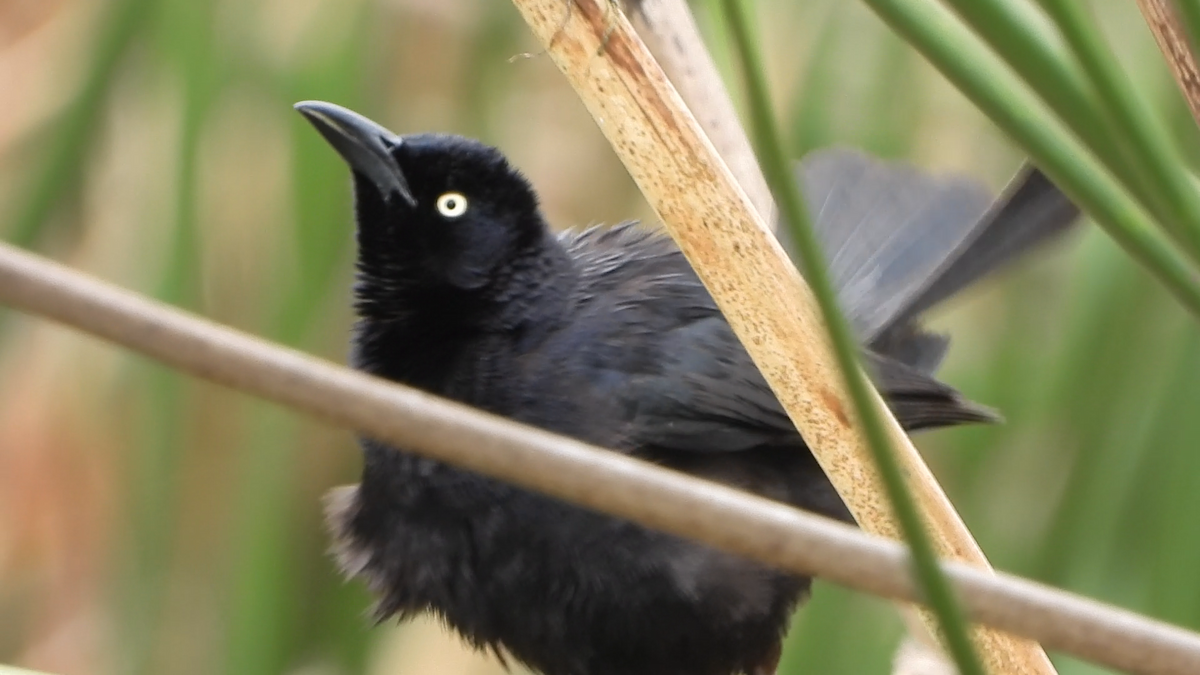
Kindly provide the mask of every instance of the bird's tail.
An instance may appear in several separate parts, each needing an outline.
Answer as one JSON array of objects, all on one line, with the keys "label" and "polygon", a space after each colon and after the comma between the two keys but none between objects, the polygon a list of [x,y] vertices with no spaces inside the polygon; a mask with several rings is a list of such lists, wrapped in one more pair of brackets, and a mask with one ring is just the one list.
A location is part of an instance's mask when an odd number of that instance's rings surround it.
[{"label": "bird's tail", "polygon": [[1025,165],[998,199],[993,200],[984,186],[959,176],[934,176],[905,163],[874,159],[860,152],[835,148],[809,153],[797,167],[812,215],[843,309],[863,340],[869,344],[890,328],[903,323],[1030,250],[1064,234],[1078,220],[1079,210],[1037,168]]},{"label": "bird's tail", "polygon": [[1062,235],[1079,221],[1080,211],[1042,172],[1032,165],[1026,164],[1008,186],[977,227],[978,234],[932,281],[914,300],[905,313],[905,317],[912,317],[932,307],[995,270],[1018,258],[1023,254]]},{"label": "bird's tail", "polygon": [[[814,152],[804,158],[797,169],[841,305],[863,343],[875,350],[923,373],[932,373],[940,362],[948,343],[947,338],[920,330],[916,316],[1029,251],[1063,235],[1078,221],[1079,209],[1038,169],[1026,164],[994,202],[983,185],[958,176],[934,176],[905,163],[875,159],[857,151],[836,148]],[[786,230],[780,233],[787,248]]]}]

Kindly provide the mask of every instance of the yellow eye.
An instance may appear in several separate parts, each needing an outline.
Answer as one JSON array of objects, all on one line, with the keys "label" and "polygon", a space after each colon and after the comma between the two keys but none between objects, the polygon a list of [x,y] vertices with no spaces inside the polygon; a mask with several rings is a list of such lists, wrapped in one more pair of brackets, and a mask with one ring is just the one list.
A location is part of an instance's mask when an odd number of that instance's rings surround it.
[{"label": "yellow eye", "polygon": [[466,212],[468,205],[468,201],[462,194],[455,192],[450,192],[442,194],[437,200],[436,205],[438,212],[448,218],[456,218],[462,215]]}]

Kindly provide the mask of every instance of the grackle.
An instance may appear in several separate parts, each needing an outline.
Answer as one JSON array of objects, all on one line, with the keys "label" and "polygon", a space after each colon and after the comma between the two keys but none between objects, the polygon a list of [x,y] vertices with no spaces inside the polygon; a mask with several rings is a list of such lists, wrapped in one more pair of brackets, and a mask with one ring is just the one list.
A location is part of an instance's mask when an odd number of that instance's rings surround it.
[{"label": "grackle", "polygon": [[[321,101],[295,105],[352,168],[358,245],[353,364],[357,368],[508,417],[849,522],[850,515],[709,295],[671,240],[633,223],[553,233],[540,213],[535,191],[499,151],[471,139],[437,134],[398,136],[352,111]],[[808,591],[810,580],[365,439],[362,484],[334,490],[328,499],[328,515],[341,568],[365,581],[377,597],[377,619],[433,612],[475,646],[513,657],[547,675],[768,675],[774,672],[789,617]],[[931,377],[947,346],[946,338],[921,330],[915,316],[1001,264],[1066,230],[1079,213],[1037,170],[1026,170],[995,204],[977,184],[957,178],[934,178],[905,165],[879,162],[853,151],[830,150],[808,156],[798,169],[845,310],[862,342],[865,365],[899,420],[909,430],[991,420],[992,414]]]}]

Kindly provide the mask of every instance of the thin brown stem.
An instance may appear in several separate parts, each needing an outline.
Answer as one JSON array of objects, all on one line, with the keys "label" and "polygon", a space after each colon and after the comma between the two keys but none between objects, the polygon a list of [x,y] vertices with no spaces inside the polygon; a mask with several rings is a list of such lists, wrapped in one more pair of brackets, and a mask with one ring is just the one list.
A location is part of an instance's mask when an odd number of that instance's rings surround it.
[{"label": "thin brown stem", "polygon": [[[773,197],[741,120],[686,0],[630,0],[630,20],[647,45],[735,178],[767,225],[774,230],[778,224]],[[936,651],[936,640],[911,605],[901,605],[897,608],[905,618],[905,624],[919,642]]]},{"label": "thin brown stem", "polygon": [[[760,497],[669,470],[341,367],[211,322],[71,270],[8,245],[0,244],[0,302],[84,330],[191,374],[263,398],[412,451],[533,490],[801,574],[814,574],[827,580],[887,598],[919,602],[905,547],[897,542]],[[1104,604],[1012,576],[954,562],[942,564],[972,620],[1033,639],[1104,666],[1147,675],[1191,675],[1200,671],[1200,635]],[[996,669],[997,674],[1025,671]]]},{"label": "thin brown stem", "polygon": [[[605,0],[576,0],[564,23],[561,0],[513,0],[527,22],[581,98],[633,178],[712,295],[859,524],[867,531],[897,539],[903,538],[869,448],[860,432],[814,297],[663,72],[624,17]],[[910,489],[927,524],[934,549],[940,556],[988,568],[987,560],[908,437],[873,390],[873,398]],[[1050,674],[1053,668],[1038,644],[993,631],[979,630],[974,635],[985,663],[993,673]],[[928,625],[937,625],[931,615],[921,614]]]}]

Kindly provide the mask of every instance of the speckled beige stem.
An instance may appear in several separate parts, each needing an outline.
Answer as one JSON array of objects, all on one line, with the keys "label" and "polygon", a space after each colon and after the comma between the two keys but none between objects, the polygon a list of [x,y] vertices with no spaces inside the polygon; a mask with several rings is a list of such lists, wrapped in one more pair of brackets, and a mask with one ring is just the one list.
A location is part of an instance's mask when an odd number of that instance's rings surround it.
[{"label": "speckled beige stem", "polygon": [[1200,125],[1200,74],[1185,32],[1181,26],[1175,9],[1169,0],[1137,0],[1138,5],[1166,60],[1196,122]]},{"label": "speckled beige stem", "polygon": [[696,116],[699,124],[765,223],[772,229],[776,228],[775,205],[749,139],[738,117],[737,112],[685,0],[639,0],[631,5],[637,8],[631,14],[632,22],[682,98]]},{"label": "speckled beige stem", "polygon": [[[868,450],[851,417],[852,407],[844,391],[819,310],[812,295],[661,70],[614,3],[607,0],[513,0],[581,98],[637,184],[699,274],[861,526],[869,532],[901,538]],[[875,395],[875,403],[883,413],[895,449],[928,524],[935,547],[942,556],[987,568],[988,562],[908,438]],[[1054,673],[1053,668],[1037,643],[980,628],[974,635],[990,673]]]},{"label": "speckled beige stem", "polygon": [[[715,63],[705,43],[686,0],[627,0],[631,23],[648,47],[730,171],[768,227],[775,230],[778,226],[774,201],[751,144]],[[899,669],[925,668],[926,661],[937,658],[937,641],[913,605],[898,603],[898,608],[913,639],[900,645],[895,666]],[[925,651],[904,648],[911,643],[923,645]],[[908,663],[915,659],[921,662],[916,667]]]}]

